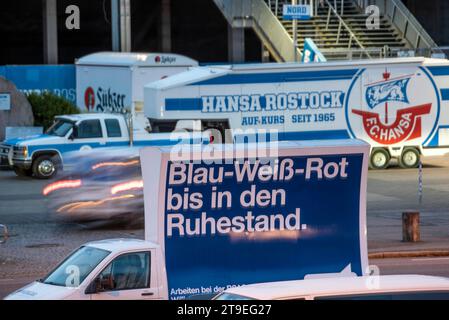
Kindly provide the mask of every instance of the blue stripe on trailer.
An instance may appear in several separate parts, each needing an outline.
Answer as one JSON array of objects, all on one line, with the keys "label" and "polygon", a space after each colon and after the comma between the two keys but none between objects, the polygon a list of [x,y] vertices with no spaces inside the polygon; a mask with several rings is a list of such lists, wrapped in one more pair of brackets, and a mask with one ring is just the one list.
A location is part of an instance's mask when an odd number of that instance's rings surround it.
[{"label": "blue stripe on trailer", "polygon": [[360,69],[348,69],[346,70],[334,70],[318,71],[296,72],[268,73],[237,74],[230,74],[211,79],[201,81],[192,83],[189,85],[211,85],[234,84],[267,83],[290,82],[326,81],[331,80],[351,80]]},{"label": "blue stripe on trailer", "polygon": [[438,147],[439,145],[439,128],[438,130],[430,141],[425,147]]},{"label": "blue stripe on trailer", "polygon": [[[330,130],[326,131],[311,131],[289,132],[279,132],[277,139],[279,141],[297,141],[320,140],[331,140],[350,139],[350,136],[347,130]],[[257,140],[258,138],[262,138],[260,133],[253,134],[236,134],[235,139],[247,139],[238,141],[243,143],[243,141],[250,142],[254,142],[256,141],[251,141],[251,137],[253,137]],[[271,138],[270,133],[267,133],[263,140],[267,142],[274,141],[269,138]]]},{"label": "blue stripe on trailer", "polygon": [[165,99],[165,110],[168,111],[201,111],[202,109],[202,99],[200,98],[193,98],[175,99],[171,98],[173,99]]},{"label": "blue stripe on trailer", "polygon": [[[422,146],[428,146],[428,144],[432,137],[437,131],[437,129],[440,117],[441,107],[441,99],[438,96],[437,100],[437,115],[434,126],[433,127],[430,134],[427,139],[423,142]],[[430,72],[423,67],[419,67],[427,76],[431,82],[436,94],[438,95],[438,88],[434,80],[429,73]]]},{"label": "blue stripe on trailer", "polygon": [[427,68],[433,76],[449,76],[449,66],[429,66]]},{"label": "blue stripe on trailer", "polygon": [[350,139],[350,136],[347,130],[330,130],[328,131],[314,131],[292,132],[288,132],[280,133],[280,140],[286,140],[284,141],[292,140],[296,140],[300,141],[303,140],[331,140],[346,139]]},{"label": "blue stripe on trailer", "polygon": [[441,89],[441,96],[443,101],[449,101],[449,89]]},{"label": "blue stripe on trailer", "polygon": [[426,147],[443,147],[439,145],[439,139],[440,133],[438,132],[442,129],[449,129],[449,126],[447,125],[442,125],[438,127],[438,129],[435,134],[431,141],[430,141]]}]

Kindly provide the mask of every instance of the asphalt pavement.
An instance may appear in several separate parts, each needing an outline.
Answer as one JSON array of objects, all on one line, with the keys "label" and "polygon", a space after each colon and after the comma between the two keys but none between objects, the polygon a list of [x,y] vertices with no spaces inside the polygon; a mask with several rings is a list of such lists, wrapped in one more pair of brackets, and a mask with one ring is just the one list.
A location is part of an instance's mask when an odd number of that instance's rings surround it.
[{"label": "asphalt pavement", "polygon": [[[367,209],[368,246],[370,252],[432,250],[449,250],[449,156],[435,157],[424,159],[424,163],[422,176],[423,188],[421,203],[418,191],[418,169],[402,169],[398,167],[378,171],[370,170],[368,182]],[[421,242],[412,244],[402,242],[402,214],[406,211],[420,211]]]},{"label": "asphalt pavement", "polygon": [[378,267],[381,275],[413,274],[417,274],[449,277],[449,257],[425,257],[421,258],[406,258],[384,259],[376,259],[370,260],[370,264]]}]

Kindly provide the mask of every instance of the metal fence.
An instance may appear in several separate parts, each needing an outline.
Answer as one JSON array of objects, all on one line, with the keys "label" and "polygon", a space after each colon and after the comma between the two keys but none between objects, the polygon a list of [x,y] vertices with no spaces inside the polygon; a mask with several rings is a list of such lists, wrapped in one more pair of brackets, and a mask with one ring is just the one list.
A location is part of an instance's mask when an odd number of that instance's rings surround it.
[{"label": "metal fence", "polygon": [[408,9],[401,0],[357,0],[357,4],[364,9],[372,5],[377,6],[382,14],[386,15],[392,22],[405,39],[406,39],[413,48],[432,48],[436,50],[437,45],[415,17]]},{"label": "metal fence", "polygon": [[386,47],[372,48],[366,48],[365,50],[355,49],[346,50],[344,49],[324,49],[320,50],[325,57],[329,60],[359,60],[367,58],[366,53],[368,52],[371,58],[383,58],[408,57],[442,58],[445,59],[449,56],[449,47],[421,48],[416,49],[396,48],[392,48],[385,46]]},{"label": "metal fence", "polygon": [[337,0],[335,0],[333,5],[327,0],[323,1],[328,5],[329,9],[327,19],[326,26],[326,30],[328,30],[332,14],[337,18],[339,22],[338,27],[337,33],[336,44],[338,44],[340,40],[342,29],[343,28],[350,36],[348,44],[348,50],[352,50],[351,48],[354,41],[360,49],[358,50],[364,53],[365,58],[372,58],[368,50],[364,46],[349,26],[344,20],[341,15],[343,15],[344,1],[345,0],[341,0],[341,10],[340,14],[337,10]]},{"label": "metal fence", "polygon": [[[318,13],[318,7],[327,5],[328,11],[327,15],[326,30],[328,30],[332,16],[338,20],[338,30],[336,36],[336,45],[340,42],[342,32],[345,32],[349,34],[348,51],[352,46],[354,42],[363,53],[364,51],[364,58],[371,58],[369,50],[368,52],[356,35],[342,17],[344,13],[344,0],[297,0],[293,3],[299,4],[310,5],[312,9],[311,10],[312,17]],[[290,4],[294,1],[288,0],[267,0],[268,7],[273,10],[275,16],[278,16],[282,11],[284,4]]]},{"label": "metal fence", "polygon": [[[276,17],[268,6],[266,0],[213,0],[221,11],[230,25],[235,28],[247,28],[251,27],[258,36],[263,41],[264,45],[270,52],[276,61],[295,61],[295,49],[293,41],[291,37],[278,18]],[[296,49],[298,57],[301,57],[301,52]]]}]

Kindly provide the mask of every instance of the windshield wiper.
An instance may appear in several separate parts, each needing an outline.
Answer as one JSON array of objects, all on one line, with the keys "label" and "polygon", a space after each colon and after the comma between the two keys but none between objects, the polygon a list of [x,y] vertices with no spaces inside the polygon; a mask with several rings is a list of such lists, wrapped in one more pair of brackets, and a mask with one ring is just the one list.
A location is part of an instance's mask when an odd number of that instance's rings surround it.
[{"label": "windshield wiper", "polygon": [[52,282],[48,281],[48,282],[46,281],[41,282],[44,284],[58,286],[66,286],[61,284],[60,283]]}]

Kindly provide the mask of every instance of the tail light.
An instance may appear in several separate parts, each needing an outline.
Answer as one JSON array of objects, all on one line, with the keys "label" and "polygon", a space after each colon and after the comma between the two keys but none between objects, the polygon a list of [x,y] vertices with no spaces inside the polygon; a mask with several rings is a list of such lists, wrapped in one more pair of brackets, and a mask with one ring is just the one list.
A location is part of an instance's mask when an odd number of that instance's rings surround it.
[{"label": "tail light", "polygon": [[122,162],[104,162],[98,163],[92,166],[92,170],[96,170],[103,167],[124,167],[128,166],[139,165],[140,161],[141,160],[130,160],[132,161]]},{"label": "tail light", "polygon": [[111,190],[111,194],[115,195],[115,194],[126,191],[133,190],[143,189],[143,180],[134,180],[136,181],[131,181],[123,183],[118,184],[112,187]]},{"label": "tail light", "polygon": [[44,188],[42,192],[44,196],[46,196],[51,193],[57,190],[62,189],[73,188],[77,188],[81,186],[83,182],[79,179],[77,180],[63,180],[54,182],[48,185]]}]

